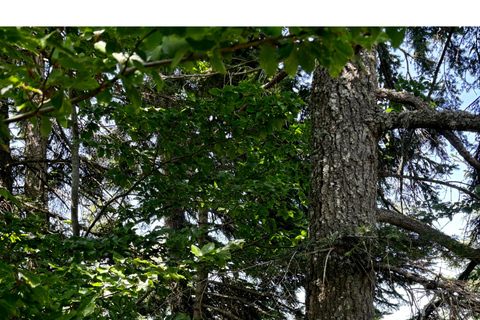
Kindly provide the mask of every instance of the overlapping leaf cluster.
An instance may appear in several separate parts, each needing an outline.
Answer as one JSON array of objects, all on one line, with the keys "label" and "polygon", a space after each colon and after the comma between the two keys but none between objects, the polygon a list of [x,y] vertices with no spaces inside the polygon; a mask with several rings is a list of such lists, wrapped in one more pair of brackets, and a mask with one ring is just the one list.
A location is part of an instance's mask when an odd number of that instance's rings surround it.
[{"label": "overlapping leaf cluster", "polygon": [[[9,106],[9,118],[0,119],[3,141],[17,141],[19,129],[14,124],[24,120],[40,125],[45,136],[49,136],[49,186],[69,190],[71,168],[68,164],[72,106],[78,106],[82,163],[83,237],[70,237],[69,225],[59,221],[46,226],[36,218],[27,199],[23,199],[21,191],[13,192],[22,203],[13,200],[1,221],[1,279],[0,318],[43,319],[130,319],[143,316],[174,317],[174,283],[188,283],[180,290],[188,296],[201,266],[206,266],[211,278],[210,291],[216,294],[204,299],[210,310],[226,310],[232,318],[248,314],[253,318],[285,317],[289,313],[301,313],[294,295],[302,279],[301,261],[294,264],[295,247],[306,235],[305,209],[307,205],[309,124],[304,122],[305,104],[297,90],[274,82],[277,88],[265,90],[258,81],[282,72],[294,77],[300,68],[309,74],[317,61],[336,77],[359,45],[368,48],[389,38],[396,47],[403,37],[404,29],[356,28],[263,28],[4,28],[0,30],[0,94]],[[208,210],[210,222],[207,228],[198,228],[198,210]],[[51,216],[64,219],[68,207],[51,200],[62,209],[50,212]],[[179,229],[167,222],[180,216],[183,220]],[[2,189],[3,202],[13,199],[11,193]],[[11,143],[13,157],[21,159],[21,155]],[[200,246],[201,237],[208,243]],[[18,173],[17,182],[24,178]]]}]

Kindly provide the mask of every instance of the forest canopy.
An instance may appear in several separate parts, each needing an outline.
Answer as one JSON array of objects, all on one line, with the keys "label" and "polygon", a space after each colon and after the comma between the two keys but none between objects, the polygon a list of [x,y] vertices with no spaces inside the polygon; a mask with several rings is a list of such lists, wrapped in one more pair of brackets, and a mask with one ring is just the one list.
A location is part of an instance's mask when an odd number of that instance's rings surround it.
[{"label": "forest canopy", "polygon": [[[414,319],[478,319],[480,297],[478,289],[479,151],[477,133],[480,129],[478,98],[462,106],[461,95],[478,89],[480,74],[480,29],[475,27],[428,27],[406,28],[355,27],[4,27],[0,33],[0,319],[380,319],[408,301],[408,293],[421,289],[430,301],[415,310]],[[464,233],[458,239],[437,229],[439,218],[465,217]],[[453,277],[432,271],[439,258],[463,272]],[[461,162],[468,167],[463,181],[451,181]],[[458,190],[458,200],[444,197],[445,191]]]}]

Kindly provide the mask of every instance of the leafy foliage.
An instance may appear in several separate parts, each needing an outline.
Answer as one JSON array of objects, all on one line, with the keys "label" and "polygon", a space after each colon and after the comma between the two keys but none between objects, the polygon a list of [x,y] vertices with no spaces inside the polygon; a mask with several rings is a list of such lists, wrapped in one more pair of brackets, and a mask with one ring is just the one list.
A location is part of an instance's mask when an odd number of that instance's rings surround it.
[{"label": "leafy foliage", "polygon": [[[329,250],[337,240],[328,238],[323,244],[307,242],[309,160],[308,79],[317,62],[336,78],[360,46],[369,49],[379,44],[380,82],[390,89],[409,91],[439,109],[451,106],[460,89],[446,76],[444,82],[433,81],[437,69],[429,39],[451,39],[447,62],[457,76],[470,70],[477,77],[478,56],[465,54],[477,50],[472,40],[464,49],[459,38],[473,39],[472,29],[420,28],[283,28],[279,27],[125,28],[2,28],[0,32],[0,94],[8,103],[8,118],[0,120],[1,142],[12,140],[8,148],[16,162],[8,163],[16,182],[9,188],[0,181],[1,226],[0,233],[0,319],[186,319],[193,318],[194,290],[202,271],[208,273],[208,286],[202,300],[207,318],[285,319],[289,316],[305,317],[296,294],[303,285],[308,255],[314,250]],[[460,212],[477,212],[478,204],[470,198],[450,203],[441,200],[441,189],[424,181],[405,178],[444,179],[454,170],[438,132],[431,130],[397,130],[379,136],[380,181],[378,202],[385,207],[411,209],[416,218],[430,225],[440,217],[451,217]],[[391,225],[364,232],[366,241],[347,254],[365,253],[373,260],[412,271],[418,266],[407,262],[414,260],[426,261],[440,253],[449,259],[452,255],[413,234]],[[35,123],[49,140],[45,161],[48,165],[49,208],[43,208],[25,197],[23,168],[28,166],[21,140],[24,128],[15,124],[25,120]],[[68,215],[71,181],[72,105],[79,108],[81,175],[82,237],[72,237]],[[407,44],[413,49],[419,77],[400,76],[400,62],[390,49],[399,47],[406,34]],[[390,297],[399,295],[389,274],[379,271],[378,304],[393,308]],[[388,102],[384,110],[399,113],[412,106]],[[200,227],[199,211],[208,210],[208,225]],[[453,52],[462,52],[455,65]],[[396,284],[409,282],[398,276]],[[49,223],[40,217],[49,215]]]}]

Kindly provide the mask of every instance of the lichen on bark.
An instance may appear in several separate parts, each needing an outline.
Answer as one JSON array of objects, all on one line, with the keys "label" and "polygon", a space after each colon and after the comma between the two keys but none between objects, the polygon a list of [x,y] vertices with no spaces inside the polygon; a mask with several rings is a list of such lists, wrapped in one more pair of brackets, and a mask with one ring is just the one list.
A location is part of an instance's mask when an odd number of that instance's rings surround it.
[{"label": "lichen on bark", "polygon": [[338,78],[331,78],[327,70],[319,67],[315,70],[312,85],[312,104],[311,166],[309,223],[309,237],[320,244],[327,239],[337,238],[331,251],[318,253],[311,259],[308,272],[307,295],[307,319],[374,319],[373,299],[374,295],[374,274],[365,258],[357,255],[345,256],[357,244],[361,228],[367,228],[376,224],[376,183],[377,179],[376,162],[378,135],[375,120],[379,111],[376,101],[376,64],[374,52],[359,50],[357,55],[362,62],[362,67],[355,62],[349,62]]}]

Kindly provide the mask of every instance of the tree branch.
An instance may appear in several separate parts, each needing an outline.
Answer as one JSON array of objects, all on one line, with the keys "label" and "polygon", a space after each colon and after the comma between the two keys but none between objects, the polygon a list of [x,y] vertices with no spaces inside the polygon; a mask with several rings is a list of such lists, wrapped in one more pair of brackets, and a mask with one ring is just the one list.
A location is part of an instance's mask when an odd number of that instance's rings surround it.
[{"label": "tree branch", "polygon": [[205,304],[204,306],[207,308],[211,309],[225,315],[230,318],[234,319],[235,320],[244,320],[241,318],[236,316],[231,313],[219,308],[209,305]]},{"label": "tree branch", "polygon": [[383,209],[377,209],[378,219],[379,222],[385,222],[416,233],[422,238],[428,239],[429,241],[433,241],[446,248],[456,255],[461,258],[469,259],[478,263],[480,262],[480,250],[472,248],[469,246],[458,241],[436,229],[425,224],[411,217],[396,212]]},{"label": "tree branch", "polygon": [[452,188],[459,190],[466,194],[470,195],[471,197],[476,199],[480,201],[480,196],[479,196],[465,188],[460,187],[451,183],[439,180],[431,179],[422,177],[412,176],[407,176],[395,174],[391,174],[387,173],[382,176],[387,177],[391,177],[404,179],[408,179],[422,181],[434,183],[443,185]]},{"label": "tree branch", "polygon": [[389,100],[393,102],[404,104],[414,107],[416,109],[421,109],[426,108],[428,104],[424,100],[419,97],[415,96],[410,93],[406,91],[402,91],[400,92],[390,89],[381,88],[377,88],[376,95],[377,99],[385,99]]},{"label": "tree branch", "polygon": [[437,64],[437,67],[435,71],[434,76],[432,81],[430,90],[428,94],[427,99],[431,100],[430,99],[430,98],[434,90],[434,89],[439,71],[445,55],[451,40],[453,33],[455,29],[452,27],[448,36],[444,49],[440,58]]},{"label": "tree branch", "polygon": [[[263,45],[272,43],[284,39],[295,38],[295,35],[282,36],[237,44],[232,46],[219,49],[218,52],[222,54],[232,52],[241,49]],[[36,116],[40,116],[55,111],[53,106],[42,108],[42,106],[52,101],[50,99],[43,101],[34,111],[23,113],[19,115],[2,120],[6,124],[17,122],[23,120]],[[71,99],[70,104],[74,105],[94,97],[105,90],[119,80],[121,76],[116,76],[110,80],[103,83],[97,88],[81,96]],[[158,68],[164,66],[168,66],[173,63],[173,59],[166,59],[162,60],[143,63],[143,68]],[[205,59],[205,56],[201,55],[193,55],[182,59],[177,63],[182,63],[191,61],[195,61]],[[131,67],[123,71],[122,76],[127,76],[138,70],[137,67]]]},{"label": "tree branch", "polygon": [[[394,102],[405,104],[411,106],[415,109],[420,111],[422,110],[432,112],[438,112],[427,107],[427,103],[422,99],[411,94],[405,91],[399,92],[387,89],[379,88],[376,93],[377,99],[387,99]],[[437,128],[433,126],[426,126],[429,128],[438,129],[439,133],[443,135],[464,159],[468,163],[477,170],[480,171],[480,162],[473,157],[466,149],[461,141],[452,130],[464,130],[469,131],[468,129],[464,129],[448,127],[443,127]],[[477,116],[467,113],[469,118],[479,117]],[[395,117],[396,116],[390,113],[391,117]],[[388,115],[386,114],[382,116],[388,117]]]},{"label": "tree branch", "polygon": [[382,130],[388,130],[400,128],[408,129],[423,128],[427,128],[441,130],[456,130],[478,132],[480,131],[480,116],[472,114],[468,112],[459,110],[454,110],[438,111],[430,109],[420,109],[422,110],[409,111],[398,113],[391,112],[380,115],[378,120],[378,124]]},{"label": "tree branch", "polygon": [[261,87],[263,89],[267,89],[278,83],[286,77],[287,77],[288,74],[284,71],[282,70],[277,74],[266,84]]},{"label": "tree branch", "polygon": [[457,135],[451,131],[447,130],[439,130],[439,133],[443,135],[457,151],[463,158],[466,162],[472,166],[476,171],[480,172],[480,162],[472,156],[470,152],[467,151],[464,145]]},{"label": "tree branch", "polygon": [[451,284],[449,283],[453,280],[446,279],[442,279],[442,281],[433,280],[414,273],[411,273],[401,268],[392,265],[378,264],[374,264],[374,269],[378,271],[382,271],[390,273],[391,272],[395,273],[404,278],[406,281],[413,282],[420,284],[428,289],[437,288],[447,289],[451,289]]},{"label": "tree branch", "polygon": [[249,302],[244,299],[239,297],[235,297],[223,294],[221,294],[213,292],[209,292],[206,294],[211,295],[212,295],[224,298],[238,301],[243,303],[257,310],[261,313],[266,315],[271,319],[280,319],[282,318],[272,315],[259,307],[260,306],[253,305],[255,304]]}]

